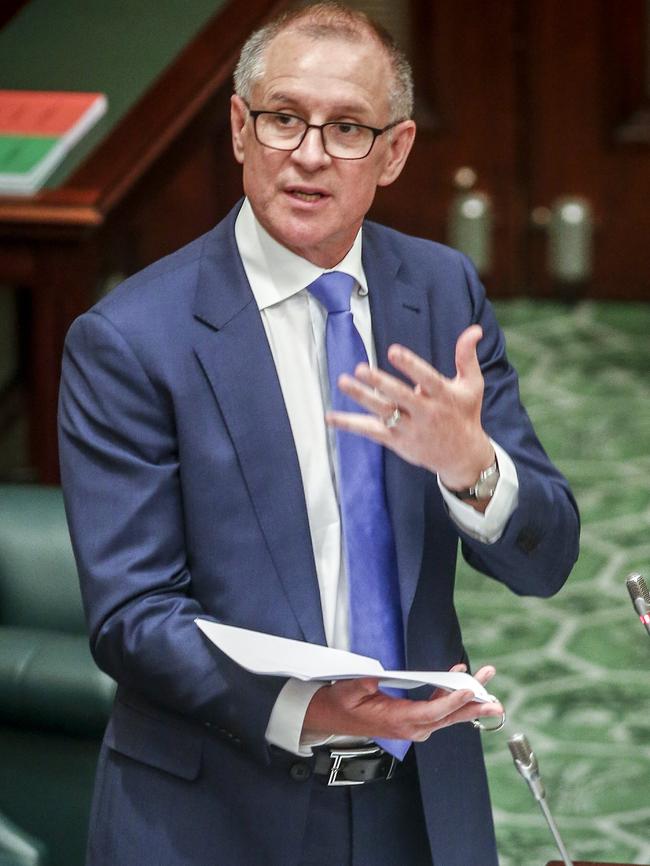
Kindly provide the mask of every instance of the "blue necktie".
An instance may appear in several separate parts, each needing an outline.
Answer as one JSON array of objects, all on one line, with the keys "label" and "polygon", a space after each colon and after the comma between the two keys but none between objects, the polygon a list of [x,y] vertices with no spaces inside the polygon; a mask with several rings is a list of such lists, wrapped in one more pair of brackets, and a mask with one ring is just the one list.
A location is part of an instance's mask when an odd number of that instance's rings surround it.
[{"label": "blue necktie", "polygon": [[[383,448],[365,437],[337,430],[338,484],[349,592],[351,651],[379,659],[386,670],[401,670],[404,666],[404,642],[394,539],[385,496]],[[342,373],[353,374],[356,364],[369,361],[362,340],[354,324],[349,301],[356,280],[345,273],[334,271],[322,275],[307,287],[310,293],[321,302],[328,312],[326,327],[326,347],[332,408],[337,411],[360,412],[365,411],[338,388],[337,381]],[[378,744],[401,760],[410,746],[410,741],[394,740],[377,740]],[[395,690],[385,689],[387,693],[402,694]]]}]

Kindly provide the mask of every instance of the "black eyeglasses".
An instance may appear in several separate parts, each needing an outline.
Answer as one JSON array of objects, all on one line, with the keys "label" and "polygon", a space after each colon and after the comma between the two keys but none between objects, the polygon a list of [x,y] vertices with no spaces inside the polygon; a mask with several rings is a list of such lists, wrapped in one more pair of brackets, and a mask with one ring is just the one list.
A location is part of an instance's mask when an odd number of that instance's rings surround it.
[{"label": "black eyeglasses", "polygon": [[299,149],[309,129],[316,129],[320,131],[323,149],[330,157],[349,160],[362,159],[368,156],[378,136],[398,125],[401,121],[395,121],[382,128],[377,128],[365,125],[340,121],[334,121],[323,124],[310,124],[302,118],[294,115],[278,112],[248,109],[254,124],[254,129],[257,140],[262,145],[276,150],[291,151]]}]

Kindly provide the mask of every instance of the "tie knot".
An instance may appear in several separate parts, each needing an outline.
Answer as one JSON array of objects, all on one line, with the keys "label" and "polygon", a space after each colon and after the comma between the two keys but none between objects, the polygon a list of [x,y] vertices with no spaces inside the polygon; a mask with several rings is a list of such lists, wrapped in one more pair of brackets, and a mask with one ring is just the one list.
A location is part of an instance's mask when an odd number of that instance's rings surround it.
[{"label": "tie knot", "polygon": [[308,291],[322,303],[329,313],[349,311],[351,294],[356,280],[350,275],[337,271],[332,271],[323,274],[308,286]]}]

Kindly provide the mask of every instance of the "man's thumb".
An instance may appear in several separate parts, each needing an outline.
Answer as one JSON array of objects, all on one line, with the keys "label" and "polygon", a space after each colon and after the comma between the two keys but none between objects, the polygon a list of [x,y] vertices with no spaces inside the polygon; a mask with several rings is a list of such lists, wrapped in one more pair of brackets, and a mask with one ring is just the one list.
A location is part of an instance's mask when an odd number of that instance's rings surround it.
[{"label": "man's thumb", "polygon": [[460,334],[456,344],[455,360],[456,364],[457,376],[465,379],[469,379],[482,376],[477,355],[477,346],[483,335],[482,328],[478,325],[472,325]]}]

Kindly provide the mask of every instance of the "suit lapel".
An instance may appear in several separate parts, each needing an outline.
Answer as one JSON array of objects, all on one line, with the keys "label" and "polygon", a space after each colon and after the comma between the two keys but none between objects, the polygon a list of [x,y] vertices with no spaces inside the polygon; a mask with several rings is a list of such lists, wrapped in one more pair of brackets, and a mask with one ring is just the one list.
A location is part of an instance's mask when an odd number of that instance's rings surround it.
[{"label": "suit lapel", "polygon": [[[431,351],[431,336],[429,320],[429,299],[424,290],[403,281],[400,276],[401,260],[396,254],[386,249],[373,224],[364,226],[363,253],[363,265],[368,280],[373,332],[379,366],[396,376],[396,372],[389,364],[386,357],[389,346],[393,343],[403,344],[430,361]],[[409,464],[388,450],[385,453],[385,479],[388,503],[395,536],[403,617],[406,635],[408,617],[418,583],[422,557],[424,533],[424,487],[425,471]]]},{"label": "suit lapel", "polygon": [[[305,640],[325,645],[320,599],[300,469],[285,405],[262,321],[243,270],[234,239],[234,213],[207,237],[201,262],[194,312],[198,324],[194,348],[210,383],[238,455],[251,498],[274,565]],[[363,262],[368,282],[374,338],[379,366],[394,374],[385,357],[392,342],[402,343],[428,360],[431,352],[428,298],[426,292],[400,279],[401,258],[385,248],[376,228],[367,223],[364,229]],[[405,629],[419,578],[424,532],[424,471],[408,464],[387,450],[385,460],[386,491],[396,541],[402,606]]]},{"label": "suit lapel", "polygon": [[239,459],[244,477],[273,562],[305,640],[325,645],[325,637],[307,513],[297,455],[280,385],[262,321],[243,269],[234,240],[234,214],[209,236],[201,262],[194,314],[198,321],[195,350],[217,400]]}]

